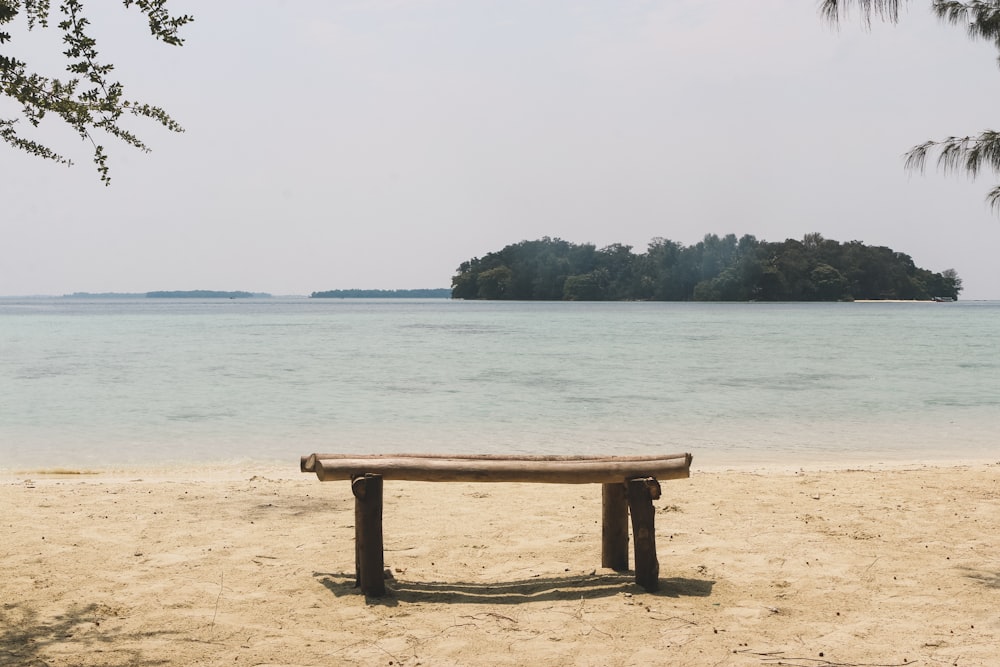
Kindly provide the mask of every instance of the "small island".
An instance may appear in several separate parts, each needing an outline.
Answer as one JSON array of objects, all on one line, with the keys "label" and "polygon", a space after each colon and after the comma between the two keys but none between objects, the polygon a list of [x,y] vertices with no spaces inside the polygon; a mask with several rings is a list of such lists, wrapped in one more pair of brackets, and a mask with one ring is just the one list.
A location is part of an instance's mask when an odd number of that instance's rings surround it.
[{"label": "small island", "polygon": [[461,263],[452,281],[452,298],[462,299],[547,300],[754,301],[846,301],[865,300],[956,301],[963,284],[953,268],[937,273],[916,266],[910,256],[883,246],[869,246],[859,241],[840,243],[813,232],[800,241],[766,242],[749,235],[706,235],[703,240],[689,247],[664,238],[653,238],[645,253],[635,254],[629,245],[615,244],[599,249],[594,244],[577,244],[556,238],[524,241]]}]

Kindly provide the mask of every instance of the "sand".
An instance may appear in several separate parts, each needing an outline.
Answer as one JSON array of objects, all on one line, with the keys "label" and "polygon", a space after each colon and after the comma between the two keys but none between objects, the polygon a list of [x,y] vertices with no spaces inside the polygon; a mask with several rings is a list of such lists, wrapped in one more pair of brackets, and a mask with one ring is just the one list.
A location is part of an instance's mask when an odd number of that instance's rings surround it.
[{"label": "sand", "polygon": [[366,599],[353,588],[353,499],[347,482],[323,482],[295,471],[296,457],[287,469],[168,470],[87,475],[11,474],[0,480],[0,664],[33,666],[218,665],[806,665],[1000,665],[1000,463],[947,467],[919,465],[880,469],[779,471],[700,471],[696,464],[690,480],[664,482],[656,519],[662,589],[651,595],[636,587],[629,575],[600,569],[600,487],[594,486],[386,482],[385,563],[393,570],[386,599]]}]

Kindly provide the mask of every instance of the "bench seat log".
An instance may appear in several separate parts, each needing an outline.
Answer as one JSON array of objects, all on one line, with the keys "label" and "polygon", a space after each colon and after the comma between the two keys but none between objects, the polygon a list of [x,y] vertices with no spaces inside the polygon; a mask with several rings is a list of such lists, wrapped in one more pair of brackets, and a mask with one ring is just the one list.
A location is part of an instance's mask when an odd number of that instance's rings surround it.
[{"label": "bench seat log", "polygon": [[406,456],[361,458],[316,459],[313,465],[315,474],[321,481],[346,480],[368,473],[381,475],[387,480],[446,482],[505,482],[582,484],[591,483],[618,483],[628,479],[643,477],[654,477],[661,480],[689,478],[690,455],[684,454],[671,457],[633,461],[609,459],[551,460],[520,458],[473,459],[456,457],[443,458]]},{"label": "bench seat log", "polygon": [[620,462],[644,462],[685,459],[690,466],[691,454],[645,455],[637,456],[591,455],[578,456],[566,455],[503,455],[481,454],[433,454],[411,453],[361,454],[327,453],[314,453],[300,457],[300,472],[315,472],[315,465],[317,461],[325,459],[347,459],[374,460],[404,458],[409,459],[451,459],[471,461],[510,461],[543,462],[553,461],[572,462],[607,461]]},{"label": "bench seat log", "polygon": [[383,480],[448,482],[568,483],[573,484],[596,483],[602,484],[602,566],[621,571],[628,570],[628,519],[631,514],[634,545],[636,583],[651,592],[658,588],[659,566],[656,553],[653,500],[660,498],[659,480],[683,479],[690,476],[691,453],[668,455],[619,457],[612,456],[522,456],[482,455],[384,454],[374,455],[316,454],[300,457],[300,469],[304,472],[314,472],[321,481],[350,480],[355,498],[355,543],[356,583],[364,594],[376,597],[385,594],[382,520]]}]

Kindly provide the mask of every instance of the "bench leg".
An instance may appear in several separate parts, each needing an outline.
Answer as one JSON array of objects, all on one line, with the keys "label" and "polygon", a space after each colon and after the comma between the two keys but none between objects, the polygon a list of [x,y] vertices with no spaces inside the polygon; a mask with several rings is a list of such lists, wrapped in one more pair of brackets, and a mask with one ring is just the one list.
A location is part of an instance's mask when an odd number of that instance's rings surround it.
[{"label": "bench leg", "polygon": [[352,491],[355,497],[356,583],[365,595],[377,597],[385,594],[382,520],[383,506],[383,479],[381,475],[367,474],[363,477],[358,477],[352,480]]},{"label": "bench leg", "polygon": [[635,568],[636,584],[651,592],[658,589],[659,567],[655,544],[654,507],[651,501],[660,497],[660,486],[655,478],[641,478],[627,481],[627,498],[632,520],[635,556]]},{"label": "bench leg", "polygon": [[628,503],[625,483],[608,484],[604,483],[602,487],[602,567],[609,568],[618,571],[628,571]]}]

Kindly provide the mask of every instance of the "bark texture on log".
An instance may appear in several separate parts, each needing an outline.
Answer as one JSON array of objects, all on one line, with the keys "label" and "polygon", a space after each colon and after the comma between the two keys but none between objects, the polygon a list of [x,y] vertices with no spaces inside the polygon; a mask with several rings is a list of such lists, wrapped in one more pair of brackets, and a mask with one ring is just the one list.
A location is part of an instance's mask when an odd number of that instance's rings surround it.
[{"label": "bark texture on log", "polygon": [[683,454],[649,455],[634,456],[590,455],[577,456],[571,455],[515,455],[493,454],[435,454],[413,453],[364,454],[329,453],[314,453],[300,457],[300,472],[316,472],[315,467],[316,461],[326,459],[391,459],[395,458],[418,459],[441,459],[482,460],[547,461],[657,461],[667,459],[682,458],[689,455]]},{"label": "bark texture on log", "polygon": [[351,479],[368,474],[378,474],[386,479],[418,481],[461,482],[588,483],[619,483],[627,479],[652,477],[663,480],[687,478],[690,474],[691,454],[683,454],[652,459],[624,460],[615,458],[547,460],[517,458],[477,459],[460,458],[397,457],[317,459],[313,464],[317,477],[323,481]]}]

